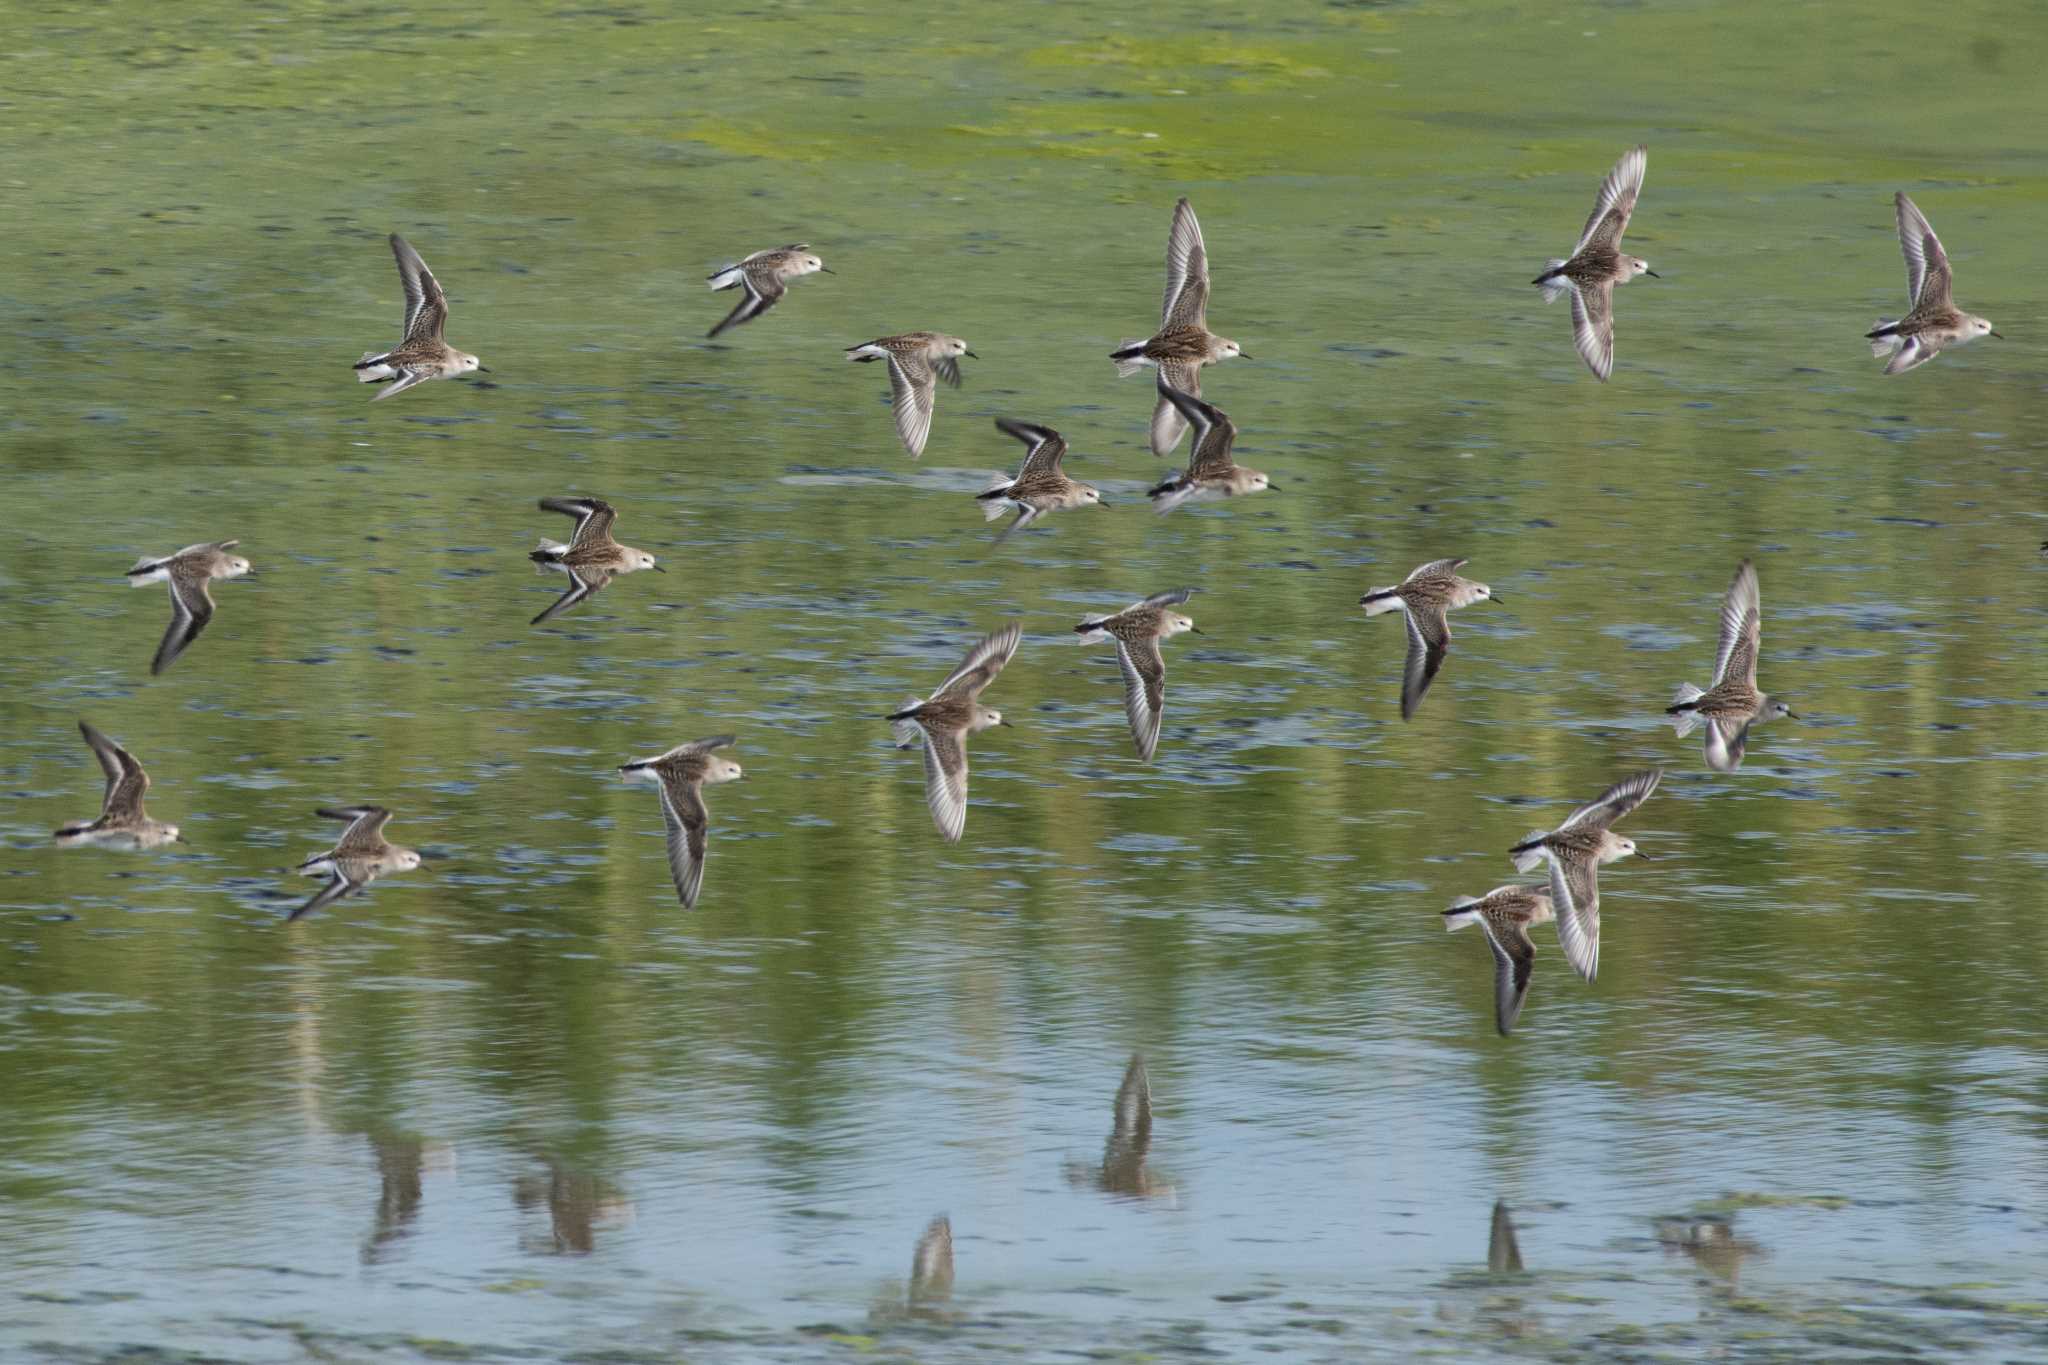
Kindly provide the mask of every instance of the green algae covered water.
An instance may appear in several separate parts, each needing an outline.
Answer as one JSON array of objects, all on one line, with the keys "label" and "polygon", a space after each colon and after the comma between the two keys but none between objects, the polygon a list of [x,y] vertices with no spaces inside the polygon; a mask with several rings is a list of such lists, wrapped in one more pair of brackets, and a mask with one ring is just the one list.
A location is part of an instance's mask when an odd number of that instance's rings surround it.
[{"label": "green algae covered water", "polygon": [[[2048,1040],[2039,1021],[2048,759],[2048,530],[2038,228],[2048,204],[2041,18],[2029,8],[1652,4],[925,7],[111,5],[16,13],[1,46],[1,445],[10,477],[0,709],[0,1360],[77,1362],[1249,1359],[2048,1359]],[[1148,380],[1118,381],[1104,353],[1156,319],[1169,208],[1184,193],[1200,210],[1216,279],[1209,320],[1251,353],[1204,376],[1276,492],[1159,519],[1146,510]],[[1572,979],[1547,929],[1518,1035],[1493,1035],[1488,953],[1436,912],[1512,877],[1503,850],[1628,770],[1671,768],[1628,830],[1652,858],[1607,869],[1601,978]],[[967,841],[944,846],[881,716],[1006,618],[1027,640],[989,697],[1016,725],[977,738]],[[1630,242],[1663,276],[1619,291],[1615,380],[1596,385],[1528,278],[1572,242],[1604,169],[1638,140],[1652,150]],[[1711,671],[1717,595],[1746,555],[1763,573],[1763,683],[1795,704],[1724,778],[1659,722],[1672,687]],[[1958,299],[2007,333],[1887,381],[1858,336],[1903,295],[1890,198],[1912,192],[1955,259]],[[1158,761],[1132,759],[1110,651],[1069,645],[1074,620],[1185,583],[1203,635],[1174,640]],[[654,796],[617,781],[618,762],[728,730],[747,777],[713,790],[709,874],[696,912],[674,905]],[[370,405],[348,364],[397,338],[392,229],[418,245],[451,296],[450,337],[494,372]],[[1402,628],[1356,610],[1360,592],[1453,553],[1504,600],[1458,613],[1453,656],[1413,724],[1398,720]],[[1058,514],[995,551],[969,495],[1018,457],[993,416],[1050,422],[1110,506]],[[428,863],[287,931],[299,863],[333,834],[315,806],[378,800]],[[559,589],[523,556],[566,525],[534,501],[576,491],[617,503],[620,538],[664,558],[540,631],[525,624]],[[120,582],[135,556],[234,535],[257,567],[170,673],[147,677],[167,602]],[[140,755],[189,844],[146,856],[50,844],[99,794],[80,716]],[[915,464],[893,442],[882,376],[841,348],[919,327],[965,336],[979,353]],[[802,240],[835,268],[716,345],[706,273],[746,251]],[[1154,1122],[1106,1148],[1131,1053],[1147,1057]],[[917,1237],[942,1212],[954,1230],[951,1286],[909,1284]]]}]

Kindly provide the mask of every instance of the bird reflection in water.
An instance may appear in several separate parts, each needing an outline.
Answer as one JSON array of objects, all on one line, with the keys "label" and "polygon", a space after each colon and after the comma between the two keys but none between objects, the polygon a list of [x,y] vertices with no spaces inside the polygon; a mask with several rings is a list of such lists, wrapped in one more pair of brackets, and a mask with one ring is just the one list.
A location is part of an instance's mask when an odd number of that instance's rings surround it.
[{"label": "bird reflection in water", "polygon": [[932,1218],[915,1245],[907,1293],[899,1297],[893,1280],[873,1299],[868,1320],[878,1328],[911,1321],[942,1324],[953,1321],[958,1314],[949,1306],[954,1280],[954,1262],[950,1218],[944,1214]]},{"label": "bird reflection in water", "polygon": [[1761,1246],[1738,1235],[1734,1230],[1732,1215],[1710,1214],[1660,1218],[1655,1221],[1655,1235],[1660,1246],[1669,1254],[1682,1254],[1689,1258],[1730,1295],[1738,1289],[1741,1266],[1746,1259],[1765,1254]]},{"label": "bird reflection in water", "polygon": [[567,1168],[554,1158],[543,1158],[547,1173],[521,1175],[513,1181],[514,1206],[525,1212],[545,1205],[551,1222],[547,1239],[520,1234],[522,1249],[552,1254],[588,1254],[594,1250],[597,1232],[631,1225],[636,1206],[608,1182],[596,1176]]},{"label": "bird reflection in water", "polygon": [[360,1250],[360,1261],[366,1265],[380,1264],[395,1258],[400,1244],[411,1234],[422,1203],[422,1172],[448,1173],[454,1169],[454,1150],[445,1142],[427,1140],[413,1134],[385,1131],[367,1135],[379,1172],[379,1194],[373,1225]]},{"label": "bird reflection in water", "polygon": [[1488,1270],[1492,1275],[1518,1275],[1523,1273],[1524,1267],[1518,1244],[1515,1225],[1505,1202],[1497,1200],[1492,1210],[1488,1250]]},{"label": "bird reflection in water", "polygon": [[1153,1110],[1145,1061],[1141,1053],[1133,1053],[1116,1094],[1113,1125],[1099,1168],[1070,1160],[1064,1171],[1070,1184],[1120,1197],[1174,1199],[1177,1192],[1174,1184],[1150,1171],[1146,1165],[1152,1137]]}]

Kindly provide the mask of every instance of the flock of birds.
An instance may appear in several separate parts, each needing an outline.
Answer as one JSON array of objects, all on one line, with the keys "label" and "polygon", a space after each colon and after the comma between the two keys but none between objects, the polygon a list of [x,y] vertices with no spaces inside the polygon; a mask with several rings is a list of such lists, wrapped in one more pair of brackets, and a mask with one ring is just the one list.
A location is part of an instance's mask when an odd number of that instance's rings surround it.
[{"label": "flock of birds", "polygon": [[[1481,926],[1495,961],[1496,1027],[1510,1033],[1528,995],[1535,953],[1531,927],[1553,922],[1566,960],[1589,983],[1597,975],[1600,924],[1597,867],[1638,852],[1613,826],[1655,792],[1661,769],[1626,776],[1551,831],[1534,833],[1508,851],[1518,872],[1548,867],[1547,885],[1506,884],[1444,911],[1447,929]],[[1273,487],[1268,475],[1233,462],[1234,423],[1199,395],[1202,368],[1244,354],[1237,343],[1208,331],[1209,261],[1199,222],[1185,197],[1176,203],[1168,236],[1166,286],[1158,330],[1110,352],[1121,377],[1152,366],[1158,391],[1148,434],[1152,451],[1165,458],[1192,429],[1189,463],[1149,491],[1162,513],[1192,501],[1238,497]],[[900,748],[922,748],[929,813],[945,840],[961,839],[968,814],[968,737],[1008,722],[980,699],[1019,648],[1022,628],[1013,622],[981,638],[935,691],[888,714]],[[1593,374],[1606,381],[1614,363],[1612,288],[1654,270],[1619,249],[1642,187],[1648,153],[1638,145],[1611,169],[1571,256],[1550,261],[1534,282],[1547,300],[1569,296],[1576,347]],[[1704,762],[1719,772],[1739,769],[1754,725],[1793,713],[1757,687],[1762,601],[1755,566],[1743,560],[1722,602],[1716,663],[1709,687],[1681,686],[1667,712],[1680,738],[1704,725]],[[1903,193],[1896,196],[1898,233],[1908,269],[1910,310],[1865,334],[1891,375],[1992,331],[1990,322],[1955,308],[1949,260],[1927,220]],[[742,766],[720,754],[736,737],[720,734],[620,765],[626,778],[651,782],[660,793],[672,879],[681,905],[693,908],[702,890],[709,819],[703,788],[741,778]],[[1166,693],[1162,642],[1197,627],[1178,610],[1192,594],[1185,587],[1152,595],[1114,614],[1087,618],[1074,628],[1083,641],[1114,643],[1135,752],[1149,762],[1157,749]],[[1449,612],[1496,598],[1487,585],[1461,578],[1462,558],[1423,563],[1398,584],[1371,590],[1359,599],[1367,617],[1400,610],[1408,633],[1399,709],[1410,720],[1449,654]],[[353,367],[360,382],[385,384],[378,401],[428,381],[488,370],[446,341],[447,297],[419,254],[397,233],[390,238],[406,299],[401,343],[364,356]],[[542,498],[540,509],[576,518],[569,541],[542,540],[530,559],[567,577],[566,591],[531,623],[545,624],[627,573],[662,569],[654,554],[615,541],[616,510],[601,498]],[[960,358],[975,356],[962,338],[922,331],[877,338],[847,349],[849,361],[887,365],[896,435],[912,458],[921,455],[930,437],[938,383],[961,384]],[[976,495],[990,521],[1015,510],[999,541],[1054,511],[1100,502],[1099,491],[1064,474],[1065,438],[1044,424],[998,418],[997,427],[1027,447],[1019,472]],[[199,636],[216,612],[209,585],[252,571],[227,539],[139,560],[127,575],[132,585],[167,582],[174,614],[150,665],[162,675]],[[296,869],[327,883],[288,917],[296,921],[389,874],[418,867],[421,855],[384,839],[390,809],[365,804],[318,810],[321,817],[348,822],[337,842]],[[56,831],[57,841],[151,848],[180,839],[178,826],[150,818],[143,803],[151,781],[133,755],[83,720],[79,728],[107,778],[100,816]],[[708,277],[712,290],[742,290],[740,301],[709,333],[712,338],[759,318],[786,296],[791,280],[828,270],[805,244],[754,253]]]}]

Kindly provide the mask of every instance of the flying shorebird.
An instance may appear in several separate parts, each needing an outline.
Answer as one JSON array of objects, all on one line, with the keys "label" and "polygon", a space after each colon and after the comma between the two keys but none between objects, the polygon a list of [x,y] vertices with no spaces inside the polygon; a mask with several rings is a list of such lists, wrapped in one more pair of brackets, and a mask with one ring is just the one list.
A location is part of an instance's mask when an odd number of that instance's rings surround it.
[{"label": "flying shorebird", "polygon": [[1639,145],[1623,156],[1602,182],[1594,209],[1569,259],[1551,259],[1533,283],[1541,287],[1545,302],[1553,302],[1561,294],[1570,293],[1575,346],[1593,373],[1603,382],[1609,378],[1614,362],[1612,288],[1644,273],[1660,279],[1644,260],[1621,254],[1619,248],[1642,186],[1647,162],[1646,147]]},{"label": "flying shorebird", "polygon": [[287,916],[287,922],[295,921],[360,890],[384,874],[418,868],[422,859],[417,851],[387,843],[382,832],[393,813],[381,806],[361,805],[315,811],[321,818],[350,822],[332,849],[308,859],[295,869],[307,876],[329,876],[329,884]]},{"label": "flying shorebird", "polygon": [[456,377],[469,372],[490,373],[475,356],[450,347],[442,337],[449,307],[440,285],[417,252],[396,232],[389,239],[399,270],[406,301],[401,344],[387,352],[366,352],[354,366],[360,383],[395,381],[372,399],[378,402],[428,380]]},{"label": "flying shorebird", "polygon": [[923,331],[879,338],[847,349],[848,359],[857,363],[886,361],[892,390],[894,423],[901,442],[913,458],[920,456],[928,440],[935,402],[936,380],[943,379],[950,387],[960,387],[961,379],[958,357],[978,358],[963,339]]},{"label": "flying shorebird", "polygon": [[617,511],[604,500],[592,497],[541,498],[539,508],[575,517],[578,521],[568,545],[544,538],[528,558],[540,565],[559,568],[568,576],[571,585],[555,602],[531,620],[530,625],[540,624],[578,604],[607,585],[614,577],[646,569],[665,573],[652,553],[615,542],[611,534]]},{"label": "flying shorebird", "polygon": [[1041,425],[1000,418],[994,420],[999,430],[1027,444],[1027,455],[1015,478],[998,480],[986,491],[975,496],[983,505],[985,519],[992,521],[1014,506],[1018,515],[997,537],[998,544],[1048,512],[1101,502],[1097,488],[1068,478],[1061,466],[1069,446],[1057,430]]},{"label": "flying shorebird", "polygon": [[707,278],[713,292],[743,287],[744,293],[738,305],[706,335],[714,339],[729,328],[754,320],[786,295],[788,281],[812,273],[835,273],[824,266],[819,258],[809,254],[808,245],[799,243],[753,253],[735,264],[724,267]]},{"label": "flying shorebird", "polygon": [[630,761],[618,769],[630,780],[651,781],[658,786],[666,827],[666,841],[671,873],[680,902],[686,910],[695,907],[703,881],[709,813],[702,794],[703,786],[736,780],[744,774],[740,763],[713,756],[715,750],[734,744],[734,735],[724,735],[685,743],[655,757]]},{"label": "flying shorebird", "polygon": [[1227,415],[1202,400],[1169,386],[1163,370],[1156,381],[1162,398],[1171,403],[1196,430],[1186,471],[1172,474],[1147,492],[1159,513],[1167,513],[1186,502],[1229,497],[1260,491],[1273,486],[1265,473],[1237,465],[1231,456],[1237,429]]},{"label": "flying shorebird", "polygon": [[[1210,333],[1206,327],[1206,309],[1210,288],[1208,260],[1200,226],[1188,199],[1182,197],[1176,204],[1168,241],[1166,285],[1159,331],[1145,341],[1127,341],[1110,354],[1121,378],[1151,364],[1158,368],[1162,384],[1199,398],[1199,372],[1204,365],[1235,357],[1244,357],[1237,342]],[[1150,445],[1155,456],[1168,457],[1188,425],[1186,420],[1162,392],[1157,401],[1150,429]]]},{"label": "flying shorebird", "polygon": [[965,828],[968,788],[967,736],[993,726],[1008,724],[999,711],[979,705],[978,697],[1010,661],[1021,639],[1021,626],[1012,622],[974,644],[959,666],[926,700],[910,699],[903,708],[886,717],[893,723],[898,748],[911,748],[922,737],[925,763],[927,805],[938,829],[949,842],[958,842]]},{"label": "flying shorebird", "polygon": [[161,675],[205,629],[216,609],[209,588],[210,580],[234,578],[250,573],[251,565],[246,559],[225,553],[239,544],[238,540],[193,544],[165,557],[141,557],[126,574],[133,588],[160,581],[168,583],[174,614],[151,663],[151,675]]},{"label": "flying shorebird", "polygon": [[1397,586],[1373,589],[1359,599],[1369,618],[1398,608],[1404,612],[1408,642],[1401,698],[1401,713],[1404,721],[1410,719],[1444,662],[1451,636],[1447,619],[1448,611],[1486,600],[1496,600],[1487,585],[1463,579],[1454,572],[1469,561],[1463,558],[1437,560],[1419,566]]},{"label": "flying shorebird", "polygon": [[1901,319],[1879,319],[1875,328],[1866,334],[1875,357],[1897,351],[1883,369],[1886,375],[1902,373],[1928,361],[1946,347],[1962,345],[1980,336],[2002,337],[1988,319],[1963,312],[1952,301],[1952,273],[1948,257],[1927,218],[1902,191],[1895,196],[1898,235],[1908,271],[1910,311]]},{"label": "flying shorebird", "polygon": [[1186,631],[1199,632],[1189,617],[1165,609],[1188,601],[1192,589],[1183,588],[1153,595],[1110,616],[1086,619],[1074,628],[1085,643],[1114,639],[1124,684],[1126,715],[1139,756],[1149,762],[1154,755],[1163,716],[1164,667],[1161,640]]},{"label": "flying shorebird", "polygon": [[152,819],[145,809],[144,798],[152,783],[146,772],[131,754],[82,719],[78,727],[106,777],[101,813],[95,820],[68,823],[53,834],[60,844],[103,844],[122,848],[149,849],[174,841],[181,842],[178,825]]},{"label": "flying shorebird", "polygon": [[1530,927],[1554,920],[1552,898],[1540,888],[1510,883],[1493,889],[1482,898],[1460,897],[1443,914],[1446,931],[1454,931],[1476,922],[1483,930],[1495,964],[1495,1007],[1497,1031],[1503,1036],[1509,1036],[1521,1012],[1529,990],[1536,950],[1529,934]]},{"label": "flying shorebird", "polygon": [[1704,691],[1688,683],[1679,685],[1672,705],[1666,708],[1678,736],[1683,739],[1701,719],[1706,723],[1704,758],[1709,767],[1726,773],[1737,770],[1743,759],[1751,726],[1777,717],[1798,718],[1785,703],[1759,692],[1755,683],[1760,641],[1760,589],[1757,571],[1747,558],[1740,565],[1723,601],[1718,655],[1712,685]]},{"label": "flying shorebird", "polygon": [[1599,909],[1596,866],[1638,853],[1634,841],[1612,834],[1610,827],[1641,804],[1656,789],[1663,770],[1653,769],[1620,780],[1593,802],[1574,811],[1555,831],[1534,833],[1509,850],[1517,871],[1528,872],[1545,862],[1549,863],[1550,895],[1560,944],[1570,964],[1589,983],[1596,978],[1599,952]]}]

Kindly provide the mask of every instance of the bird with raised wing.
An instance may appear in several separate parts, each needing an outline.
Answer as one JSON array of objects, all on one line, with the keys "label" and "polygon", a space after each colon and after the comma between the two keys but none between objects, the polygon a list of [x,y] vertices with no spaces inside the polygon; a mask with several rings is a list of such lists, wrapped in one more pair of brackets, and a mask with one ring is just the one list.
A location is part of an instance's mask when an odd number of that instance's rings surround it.
[{"label": "bird with raised wing", "polygon": [[528,559],[546,568],[558,568],[569,578],[569,586],[557,600],[531,620],[536,626],[577,605],[607,585],[615,577],[647,569],[665,573],[653,554],[618,542],[610,535],[617,511],[601,498],[578,497],[540,499],[539,508],[576,518],[576,525],[568,544],[543,538]]},{"label": "bird with raised wing", "polygon": [[329,878],[328,884],[286,918],[294,922],[366,887],[371,882],[386,874],[416,869],[422,862],[418,851],[387,843],[382,832],[392,816],[391,810],[371,804],[316,810],[319,817],[349,823],[332,849],[303,861],[296,870],[305,876]]},{"label": "bird with raised wing", "polygon": [[[1121,378],[1150,365],[1158,367],[1161,384],[1198,398],[1201,394],[1199,374],[1203,366],[1243,355],[1237,342],[1210,333],[1206,326],[1206,308],[1210,291],[1208,259],[1200,226],[1188,198],[1177,201],[1169,234],[1166,261],[1166,284],[1159,331],[1144,341],[1126,341],[1110,354]],[[1149,435],[1152,452],[1162,458],[1169,455],[1189,425],[1176,406],[1161,393],[1156,402]]]},{"label": "bird with raised wing", "polygon": [[472,372],[490,373],[475,356],[449,346],[443,336],[449,308],[443,290],[416,250],[394,231],[388,239],[398,267],[406,300],[400,345],[383,352],[366,352],[353,367],[360,383],[391,383],[377,394],[372,401],[380,401],[429,380],[452,378]]},{"label": "bird with raised wing", "polygon": [[171,842],[181,842],[178,825],[150,818],[143,801],[151,785],[150,778],[134,756],[83,719],[77,725],[106,778],[102,807],[97,819],[69,823],[54,832],[54,839],[64,845],[93,844],[135,849],[149,849]]},{"label": "bird with raised wing", "polygon": [[1614,361],[1612,288],[1645,274],[1660,279],[1645,260],[1621,253],[1620,247],[1643,183],[1647,162],[1647,148],[1639,145],[1623,155],[1602,182],[1592,212],[1570,257],[1550,260],[1533,283],[1542,290],[1545,303],[1569,294],[1576,349],[1591,371],[1603,382],[1610,377]]},{"label": "bird with raised wing", "polygon": [[998,429],[1026,444],[1027,452],[1023,464],[1014,478],[999,478],[985,491],[975,496],[983,506],[985,520],[994,520],[1014,507],[1016,516],[997,538],[998,544],[1048,512],[1101,503],[1096,487],[1070,479],[1061,468],[1068,444],[1057,430],[1038,424],[1000,418],[994,420]]},{"label": "bird with raised wing", "polygon": [[1667,712],[1680,739],[1688,735],[1697,723],[1705,722],[1704,759],[1715,771],[1732,772],[1740,768],[1752,726],[1779,717],[1798,719],[1787,704],[1757,690],[1756,673],[1760,643],[1760,584],[1755,566],[1747,559],[1742,561],[1725,596],[1721,608],[1719,646],[1712,684],[1704,690],[1688,683],[1680,685]]},{"label": "bird with raised wing", "polygon": [[1963,345],[1981,336],[2000,337],[1990,320],[1960,310],[1952,300],[1952,271],[1946,252],[1925,216],[1904,192],[1895,194],[1897,231],[1908,272],[1910,310],[1901,319],[1879,319],[1875,328],[1866,334],[1875,357],[1891,356],[1883,371],[1887,376],[1902,373],[1930,360],[1944,348]]},{"label": "bird with raised wing", "polygon": [[1232,450],[1238,430],[1226,414],[1200,399],[1169,386],[1164,371],[1156,381],[1161,396],[1175,407],[1195,430],[1187,470],[1171,474],[1147,492],[1157,511],[1164,514],[1190,501],[1204,501],[1248,494],[1274,487],[1266,473],[1235,464]]}]

